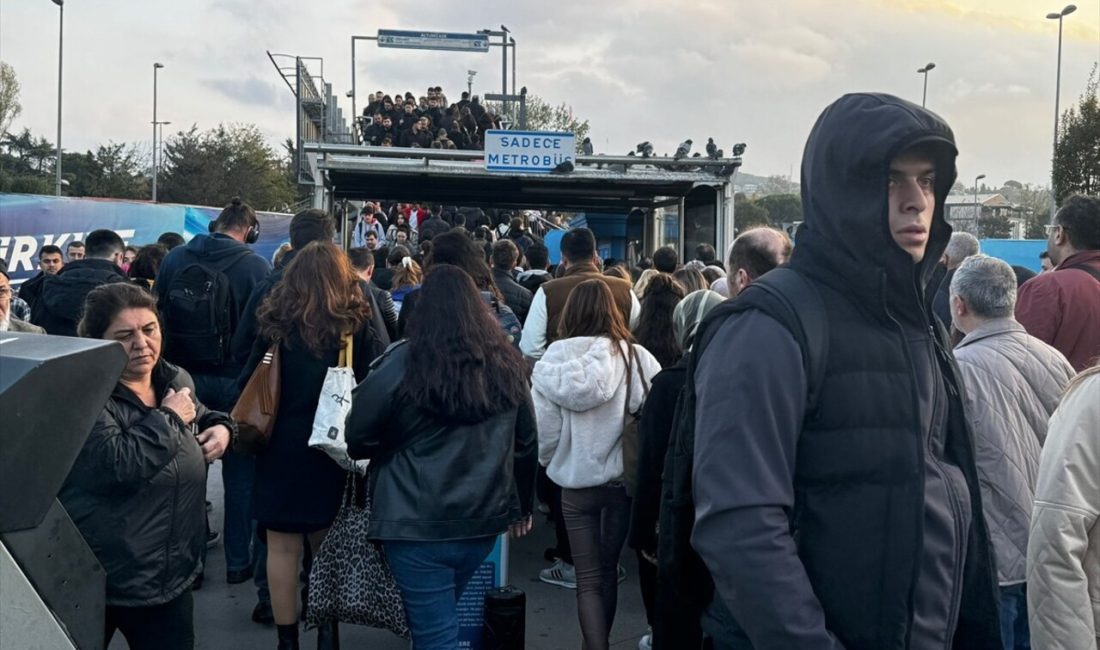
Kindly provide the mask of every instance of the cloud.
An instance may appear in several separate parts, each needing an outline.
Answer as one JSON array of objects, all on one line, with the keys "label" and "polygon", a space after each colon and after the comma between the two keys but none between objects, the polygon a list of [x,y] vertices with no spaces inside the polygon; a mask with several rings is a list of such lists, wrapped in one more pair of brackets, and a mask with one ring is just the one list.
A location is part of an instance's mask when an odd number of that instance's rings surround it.
[{"label": "cloud", "polygon": [[210,79],[202,81],[203,85],[234,101],[248,106],[289,108],[293,110],[292,96],[284,89],[280,89],[275,83],[264,81],[254,76],[243,80],[229,79]]}]

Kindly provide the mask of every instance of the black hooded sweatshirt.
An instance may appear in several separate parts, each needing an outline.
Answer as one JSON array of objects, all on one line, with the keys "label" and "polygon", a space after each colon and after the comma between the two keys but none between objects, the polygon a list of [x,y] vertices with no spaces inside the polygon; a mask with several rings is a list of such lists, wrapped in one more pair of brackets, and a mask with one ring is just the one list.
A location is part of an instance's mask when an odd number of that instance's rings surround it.
[{"label": "black hooded sweatshirt", "polygon": [[57,274],[43,277],[37,297],[32,304],[31,322],[42,327],[51,335],[77,336],[77,326],[82,316],[85,298],[94,288],[106,284],[130,281],[124,272],[110,260],[94,258],[86,258],[65,265]]},{"label": "black hooded sweatshirt", "polygon": [[[796,339],[765,312],[752,309],[727,318],[700,357],[694,379],[697,394],[693,484],[696,513],[692,542],[712,574],[721,602],[736,621],[725,632],[744,648],[1000,648],[996,585],[973,457],[973,444],[960,399],[961,382],[931,308],[935,269],[952,232],[943,215],[943,201],[955,178],[955,149],[952,131],[935,115],[893,96],[862,94],[842,97],[821,115],[807,144],[801,173],[805,220],[790,266],[812,281],[823,298],[829,330],[829,347],[817,411],[805,415],[807,381]],[[894,242],[889,226],[888,165],[900,153],[918,144],[929,145],[936,160],[935,209],[927,249],[919,265]],[[738,301],[755,297],[750,288]]]}]

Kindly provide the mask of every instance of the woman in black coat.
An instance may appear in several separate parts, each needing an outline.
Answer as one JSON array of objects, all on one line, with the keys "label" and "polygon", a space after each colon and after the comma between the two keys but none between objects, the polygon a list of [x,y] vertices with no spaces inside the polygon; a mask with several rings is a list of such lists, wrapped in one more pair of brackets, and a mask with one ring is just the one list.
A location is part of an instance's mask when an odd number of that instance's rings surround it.
[{"label": "woman in black coat", "polygon": [[636,491],[632,506],[631,528],[627,544],[638,553],[640,587],[648,623],[653,627],[655,618],[661,615],[657,610],[657,524],[660,512],[662,477],[666,453],[674,424],[676,405],[681,391],[686,383],[691,344],[698,326],[709,311],[724,300],[720,295],[710,290],[700,290],[689,294],[677,304],[673,312],[672,322],[677,344],[687,352],[678,362],[657,374],[652,383],[643,411],[640,427],[640,449]]},{"label": "woman in black coat", "polygon": [[[273,610],[281,648],[298,648],[298,569],[303,548],[303,536],[307,537],[315,553],[338,511],[347,473],[322,451],[307,446],[327,369],[337,365],[344,332],[353,332],[353,367],[357,380],[362,380],[379,349],[379,337],[371,327],[371,309],[347,256],[331,242],[314,242],[299,252],[286,268],[285,274],[260,305],[258,316],[260,334],[239,380],[242,389],[273,341],[280,341],[281,395],[274,427],[268,447],[257,456],[253,505],[258,527],[266,536],[268,552],[267,567]],[[332,623],[325,631],[326,637],[335,633]]]},{"label": "woman in black coat", "polygon": [[201,559],[206,543],[206,464],[222,456],[236,428],[227,414],[209,410],[194,398],[194,383],[186,371],[161,360],[161,330],[154,296],[134,284],[114,283],[92,289],[85,301],[79,332],[83,337],[117,341],[129,359],[126,368],[99,416],[58,496],[106,572],[106,646],[116,630],[121,631],[132,650],[188,650],[194,646],[192,585],[201,570]]},{"label": "woman in black coat", "polygon": [[414,647],[420,650],[459,648],[457,599],[491,550],[498,535],[508,530],[516,537],[530,532],[537,453],[537,436],[523,359],[500,329],[469,276],[455,266],[438,264],[425,276],[417,318],[409,322],[408,340],[392,346],[368,378],[356,388],[347,422],[347,441],[351,457],[372,459],[370,478],[373,506],[368,537],[382,543],[397,585],[401,590]]}]

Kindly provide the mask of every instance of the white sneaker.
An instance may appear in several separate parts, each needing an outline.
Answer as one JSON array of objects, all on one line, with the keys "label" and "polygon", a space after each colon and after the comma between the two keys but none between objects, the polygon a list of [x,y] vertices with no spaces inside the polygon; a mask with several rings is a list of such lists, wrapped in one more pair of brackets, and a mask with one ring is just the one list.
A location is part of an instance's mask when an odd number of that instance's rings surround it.
[{"label": "white sneaker", "polygon": [[576,577],[574,565],[564,563],[560,558],[550,567],[539,572],[539,580],[545,583],[570,589],[576,589]]},{"label": "white sneaker", "polygon": [[639,640],[638,647],[639,650],[652,650],[652,632],[646,634]]}]

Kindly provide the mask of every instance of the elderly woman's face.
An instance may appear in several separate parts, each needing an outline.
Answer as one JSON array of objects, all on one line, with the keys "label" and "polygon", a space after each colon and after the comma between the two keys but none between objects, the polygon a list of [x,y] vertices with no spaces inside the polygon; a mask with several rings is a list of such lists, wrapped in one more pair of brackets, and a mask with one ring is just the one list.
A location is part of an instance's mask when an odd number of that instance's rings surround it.
[{"label": "elderly woman's face", "polygon": [[149,374],[159,359],[161,348],[161,330],[156,314],[148,308],[131,308],[123,310],[117,315],[103,335],[104,339],[120,342],[130,358],[124,375],[132,378],[142,377]]}]

